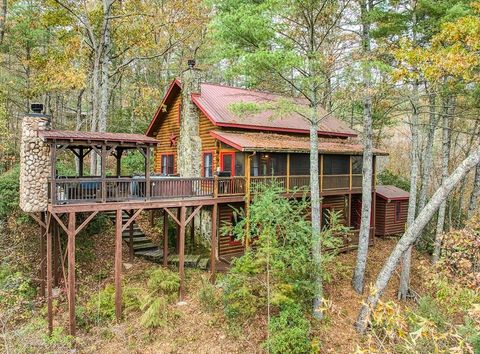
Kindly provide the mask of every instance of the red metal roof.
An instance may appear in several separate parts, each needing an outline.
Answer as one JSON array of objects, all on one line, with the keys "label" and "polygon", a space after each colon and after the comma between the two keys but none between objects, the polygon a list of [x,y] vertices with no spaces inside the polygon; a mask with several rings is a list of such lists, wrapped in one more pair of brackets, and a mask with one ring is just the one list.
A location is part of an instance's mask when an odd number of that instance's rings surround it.
[{"label": "red metal roof", "polygon": [[115,133],[105,132],[89,132],[79,131],[57,130],[51,130],[49,131],[40,131],[38,135],[48,140],[62,140],[83,141],[114,142],[121,143],[123,142],[145,144],[157,144],[158,140],[155,139],[142,134]]},{"label": "red metal roof", "polygon": [[[231,105],[237,103],[269,103],[287,99],[299,105],[307,106],[308,102],[304,99],[287,97],[276,94],[208,83],[201,83],[200,93],[192,93],[192,100],[197,106],[216,126],[256,130],[309,134],[309,123],[298,113],[292,112],[282,118],[276,118],[272,111],[257,112],[240,117],[231,112]],[[326,136],[344,137],[357,136],[357,132],[342,121],[329,114],[323,109],[319,107],[319,113],[322,118],[319,127],[319,134]],[[162,111],[158,109],[154,116],[146,134],[151,136],[158,127]],[[162,106],[172,92],[176,92],[175,88],[179,88],[181,84],[177,78],[172,83],[162,102]]]},{"label": "red metal roof", "polygon": [[[244,133],[214,130],[210,132],[212,136],[220,141],[241,151],[290,152],[310,152],[310,142],[308,137],[272,133],[248,132]],[[323,139],[319,138],[319,152],[324,153],[361,155],[363,152],[363,145],[354,141],[342,139]],[[386,153],[378,149],[374,149],[374,154],[379,155],[386,155]]]},{"label": "red metal roof", "polygon": [[376,191],[377,195],[384,199],[388,201],[401,200],[408,200],[409,198],[409,193],[395,186],[391,185],[378,185],[380,186],[376,186]]}]

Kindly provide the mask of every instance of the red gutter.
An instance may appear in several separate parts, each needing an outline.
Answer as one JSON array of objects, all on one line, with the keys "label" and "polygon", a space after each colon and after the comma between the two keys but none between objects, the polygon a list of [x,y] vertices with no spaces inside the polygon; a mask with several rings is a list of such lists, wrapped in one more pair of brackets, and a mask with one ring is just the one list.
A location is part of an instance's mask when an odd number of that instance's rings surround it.
[{"label": "red gutter", "polygon": [[146,134],[148,136],[150,136],[151,131],[153,128],[154,124],[157,120],[158,116],[161,112],[164,105],[174,87],[177,86],[181,89],[181,83],[178,79],[174,79],[170,85],[169,88],[163,98],[161,103],[156,111],[152,120],[147,129]]},{"label": "red gutter", "polygon": [[[255,130],[263,130],[270,131],[285,132],[305,134],[309,134],[308,130],[288,128],[274,128],[266,126],[256,126],[242,124],[230,123],[221,123],[214,120],[200,103],[197,98],[200,95],[193,93],[191,96],[192,100],[195,104],[206,116],[215,126],[224,127],[240,128],[244,129]],[[326,132],[320,131],[322,132],[318,132],[318,135],[326,137],[356,137],[358,134],[340,133]]]}]

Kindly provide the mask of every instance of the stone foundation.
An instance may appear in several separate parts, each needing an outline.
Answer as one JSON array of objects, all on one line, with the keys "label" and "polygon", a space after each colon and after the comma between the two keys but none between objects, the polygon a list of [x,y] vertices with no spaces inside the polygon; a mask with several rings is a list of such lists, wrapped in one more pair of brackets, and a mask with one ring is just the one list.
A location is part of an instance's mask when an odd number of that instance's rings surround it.
[{"label": "stone foundation", "polygon": [[20,153],[20,206],[23,211],[28,212],[42,212],[47,210],[48,200],[48,181],[51,171],[50,152],[50,148],[38,134],[39,131],[50,129],[50,122],[48,117],[40,114],[34,114],[25,116],[22,122],[22,133]]}]

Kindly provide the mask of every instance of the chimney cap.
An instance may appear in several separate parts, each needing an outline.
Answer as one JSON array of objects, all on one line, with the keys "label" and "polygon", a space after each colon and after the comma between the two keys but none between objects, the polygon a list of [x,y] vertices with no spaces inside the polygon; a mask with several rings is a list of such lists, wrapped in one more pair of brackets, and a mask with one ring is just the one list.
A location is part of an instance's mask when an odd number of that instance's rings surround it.
[{"label": "chimney cap", "polygon": [[187,61],[189,69],[193,69],[196,64],[196,63],[195,59],[190,59]]},{"label": "chimney cap", "polygon": [[44,106],[43,104],[39,103],[32,103],[30,107],[32,112],[37,114],[41,114],[43,112]]}]

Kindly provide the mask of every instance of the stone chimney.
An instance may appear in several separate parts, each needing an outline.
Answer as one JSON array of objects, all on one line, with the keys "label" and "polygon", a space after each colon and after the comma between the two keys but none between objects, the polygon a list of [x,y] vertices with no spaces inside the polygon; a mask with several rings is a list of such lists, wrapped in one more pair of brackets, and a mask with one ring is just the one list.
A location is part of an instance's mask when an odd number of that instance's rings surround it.
[{"label": "stone chimney", "polygon": [[192,101],[191,96],[192,93],[200,94],[200,74],[199,70],[195,68],[195,60],[189,60],[188,63],[189,68],[183,73],[181,78],[182,84],[182,101],[180,121],[180,134],[177,149],[177,170],[181,177],[201,177],[202,151],[201,139],[199,135],[199,114],[198,109]]},{"label": "stone chimney", "polygon": [[42,113],[43,109],[43,105],[39,104],[31,104],[32,113],[27,114],[22,121],[22,131],[20,153],[20,206],[23,211],[28,212],[42,212],[47,210],[48,200],[48,179],[51,173],[50,148],[39,135],[39,131],[50,130],[50,118]]}]

